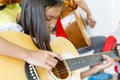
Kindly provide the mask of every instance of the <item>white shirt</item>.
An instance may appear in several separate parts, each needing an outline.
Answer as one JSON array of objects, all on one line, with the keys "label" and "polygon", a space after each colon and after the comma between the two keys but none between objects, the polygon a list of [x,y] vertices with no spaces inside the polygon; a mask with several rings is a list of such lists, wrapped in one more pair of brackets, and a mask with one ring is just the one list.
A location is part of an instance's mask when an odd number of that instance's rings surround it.
[{"label": "white shirt", "polygon": [[[11,30],[20,32],[24,32],[23,28],[18,24],[14,23],[7,23],[9,24],[0,25],[0,32]],[[55,36],[51,34],[50,35],[50,40],[51,42],[54,38],[55,40]]]},{"label": "white shirt", "polygon": [[20,32],[24,32],[22,27],[18,24],[14,23],[7,23],[9,24],[0,25],[0,32],[11,30]]}]

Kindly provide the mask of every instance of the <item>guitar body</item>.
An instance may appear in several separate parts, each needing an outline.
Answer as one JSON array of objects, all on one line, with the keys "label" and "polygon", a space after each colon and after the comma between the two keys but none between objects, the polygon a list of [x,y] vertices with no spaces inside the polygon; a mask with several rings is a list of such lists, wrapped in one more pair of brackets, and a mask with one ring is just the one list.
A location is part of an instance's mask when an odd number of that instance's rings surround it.
[{"label": "guitar body", "polygon": [[[0,80],[27,80],[27,78],[25,72],[24,66],[25,62],[21,60],[14,58],[6,56],[0,55]],[[77,51],[71,43],[66,39],[61,37],[58,37],[55,39],[50,43],[54,52],[55,52],[62,55],[64,59],[72,58],[74,57],[78,57],[79,55]],[[24,34],[19,32],[7,31],[6,32],[2,32],[0,33],[0,37],[2,37],[7,40],[15,44],[25,48],[27,49],[34,50],[38,50],[38,48],[36,48],[36,47],[33,43],[30,37],[30,36]],[[71,72],[70,73],[69,68],[67,72],[69,74],[62,74],[64,75],[60,77],[62,78],[56,76],[54,73],[54,71],[49,72],[48,70],[40,67],[36,67],[36,69],[40,78],[40,80],[81,80],[80,77],[80,71],[79,69],[75,71]],[[60,65],[63,66],[67,67],[66,61],[65,63],[64,61],[65,65],[64,64]]]},{"label": "guitar body", "polygon": [[73,0],[67,0],[67,1],[65,0],[64,2],[62,11],[61,16],[61,22],[66,34],[68,38],[73,44],[77,49],[80,48],[87,46],[90,46],[91,44],[90,36],[89,35],[88,30],[89,30],[87,26],[86,28],[86,25],[81,16],[77,14],[77,12],[75,10],[77,7],[74,2]]},{"label": "guitar body", "polygon": [[[74,10],[74,12],[65,17],[61,20],[63,27],[68,38],[73,44],[77,49],[80,48],[87,46],[90,46],[91,44],[90,36],[89,35],[87,31],[88,31],[87,27],[84,26],[83,21],[80,15],[78,16],[76,12]],[[76,15],[77,16],[74,15],[75,13]],[[77,17],[78,20],[76,20]]]}]

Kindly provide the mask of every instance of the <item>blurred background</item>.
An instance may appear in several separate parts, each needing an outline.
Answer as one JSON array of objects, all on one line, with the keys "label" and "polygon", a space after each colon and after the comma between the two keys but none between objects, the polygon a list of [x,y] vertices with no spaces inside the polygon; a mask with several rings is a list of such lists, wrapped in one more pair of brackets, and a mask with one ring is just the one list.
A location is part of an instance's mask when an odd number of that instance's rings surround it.
[{"label": "blurred background", "polygon": [[[120,29],[120,22],[119,24],[120,20],[120,0],[86,0],[87,3],[89,8],[90,8],[91,12],[92,13],[94,18],[95,18],[96,22],[97,22],[95,28],[91,29],[91,35],[94,36],[100,35],[109,36],[109,35],[117,30],[118,30],[119,32]],[[107,69],[105,69],[105,73],[106,72],[113,74],[113,80],[117,80],[116,77],[117,76],[115,71],[114,70],[114,66],[111,67]],[[120,42],[120,31],[119,34],[119,35],[116,36],[116,37],[118,41],[119,44]],[[78,12],[82,11],[79,7],[77,10]],[[93,53],[91,52],[89,53],[87,54],[89,54]],[[83,80],[88,80],[87,78]],[[87,69],[89,68],[84,68]],[[82,13],[84,13],[83,11]]]},{"label": "blurred background", "polygon": [[[99,35],[103,35],[107,36],[108,35],[112,32],[116,30],[119,26],[120,16],[120,0],[86,0],[87,3],[89,8],[90,8],[91,12],[93,15],[93,16],[97,22],[97,23],[94,29],[90,29],[92,30],[92,35],[94,36]],[[79,8],[78,11],[80,10]]]}]

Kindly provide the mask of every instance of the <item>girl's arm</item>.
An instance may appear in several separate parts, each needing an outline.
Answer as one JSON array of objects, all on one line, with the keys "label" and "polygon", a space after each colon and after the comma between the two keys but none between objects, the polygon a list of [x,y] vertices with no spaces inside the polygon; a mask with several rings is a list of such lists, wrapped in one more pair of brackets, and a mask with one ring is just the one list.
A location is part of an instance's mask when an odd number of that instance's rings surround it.
[{"label": "girl's arm", "polygon": [[25,61],[33,65],[34,65],[46,68],[46,69],[51,70],[54,66],[55,68],[56,63],[57,65],[58,60],[56,59],[55,58],[55,57],[61,60],[62,60],[61,56],[55,53],[49,51],[43,50],[34,51],[26,49],[22,47],[16,45],[5,40],[0,37],[0,54],[3,55],[4,55],[20,59]]}]

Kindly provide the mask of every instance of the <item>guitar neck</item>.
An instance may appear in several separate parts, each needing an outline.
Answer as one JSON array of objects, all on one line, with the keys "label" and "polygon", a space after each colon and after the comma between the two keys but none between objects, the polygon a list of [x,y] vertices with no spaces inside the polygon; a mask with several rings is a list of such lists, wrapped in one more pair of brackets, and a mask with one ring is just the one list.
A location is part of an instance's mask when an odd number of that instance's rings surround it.
[{"label": "guitar neck", "polygon": [[100,62],[104,61],[103,56],[102,58],[102,54],[107,55],[112,58],[118,57],[119,56],[117,51],[115,50],[113,51],[107,52],[103,52],[95,54],[82,57],[80,57],[68,59],[65,60],[70,70],[70,71],[74,71],[74,70],[88,66],[90,66]]}]

